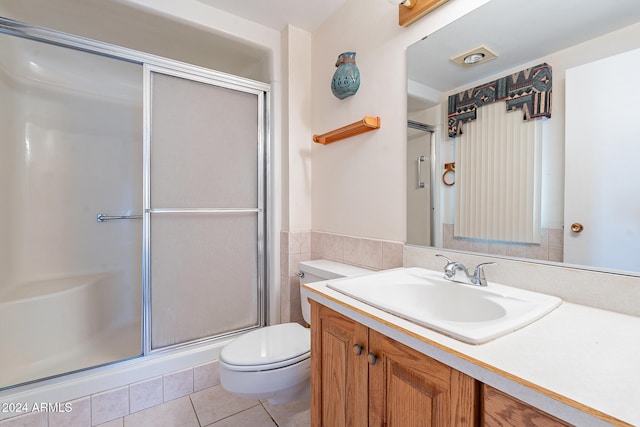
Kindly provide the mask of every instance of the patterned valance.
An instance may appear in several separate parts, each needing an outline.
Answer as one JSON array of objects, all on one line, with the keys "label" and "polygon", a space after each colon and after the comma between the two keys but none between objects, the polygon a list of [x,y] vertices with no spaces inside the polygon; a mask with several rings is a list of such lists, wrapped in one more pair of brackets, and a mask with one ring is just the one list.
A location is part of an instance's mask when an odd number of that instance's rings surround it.
[{"label": "patterned valance", "polygon": [[476,110],[481,106],[504,100],[508,111],[519,109],[523,110],[525,121],[542,117],[551,117],[552,69],[550,65],[543,63],[483,85],[453,95],[448,98],[448,131],[449,137],[455,137],[462,133],[462,124],[476,119]]}]

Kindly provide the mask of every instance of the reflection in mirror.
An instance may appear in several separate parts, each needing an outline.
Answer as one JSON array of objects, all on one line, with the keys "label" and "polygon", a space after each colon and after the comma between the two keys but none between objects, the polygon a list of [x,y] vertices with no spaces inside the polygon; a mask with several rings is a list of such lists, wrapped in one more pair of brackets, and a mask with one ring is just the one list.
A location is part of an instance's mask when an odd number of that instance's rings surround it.
[{"label": "reflection in mirror", "polygon": [[407,226],[408,244],[427,246],[431,245],[432,228],[433,223],[430,219],[432,203],[430,190],[432,186],[431,172],[436,169],[432,163],[433,156],[432,151],[433,146],[432,139],[435,131],[434,127],[417,121],[408,120],[407,146],[407,194],[407,213],[408,217]]},{"label": "reflection in mirror", "polygon": [[[565,263],[595,269],[640,274],[640,205],[636,202],[640,177],[636,163],[640,156],[640,136],[631,124],[635,122],[632,100],[640,97],[640,90],[633,77],[640,64],[640,1],[597,2],[542,0],[531,14],[514,19],[506,11],[530,10],[527,0],[493,0],[408,48],[408,119],[434,126],[430,161],[422,163],[421,173],[432,180],[421,195],[432,203],[428,218],[414,207],[419,204],[408,196],[407,243],[494,255]],[[447,136],[448,97],[513,74],[542,63],[550,64],[553,75],[552,117],[542,120],[541,166],[540,170],[539,239],[518,242],[514,239],[462,237],[456,211],[460,209],[460,181],[462,177],[461,140]],[[475,65],[458,65],[450,59],[481,45],[497,54],[497,58]],[[407,194],[419,191],[416,180],[417,156],[411,147],[417,138],[414,129],[408,132]],[[441,179],[447,165],[454,162],[458,180],[454,186],[447,186]],[[515,214],[508,214],[503,221],[511,221]],[[483,187],[477,193],[490,191]],[[523,115],[521,111],[508,114]],[[478,108],[479,116],[485,107]]]}]

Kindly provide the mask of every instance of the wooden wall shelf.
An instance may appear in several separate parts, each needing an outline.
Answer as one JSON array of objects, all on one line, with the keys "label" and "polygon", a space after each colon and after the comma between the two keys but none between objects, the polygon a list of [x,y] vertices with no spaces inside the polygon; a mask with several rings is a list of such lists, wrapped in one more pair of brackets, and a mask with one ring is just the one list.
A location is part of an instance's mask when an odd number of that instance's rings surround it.
[{"label": "wooden wall shelf", "polygon": [[336,141],[354,136],[380,128],[380,117],[369,116],[365,116],[364,119],[326,133],[319,135],[314,135],[313,140],[314,142],[326,145]]}]

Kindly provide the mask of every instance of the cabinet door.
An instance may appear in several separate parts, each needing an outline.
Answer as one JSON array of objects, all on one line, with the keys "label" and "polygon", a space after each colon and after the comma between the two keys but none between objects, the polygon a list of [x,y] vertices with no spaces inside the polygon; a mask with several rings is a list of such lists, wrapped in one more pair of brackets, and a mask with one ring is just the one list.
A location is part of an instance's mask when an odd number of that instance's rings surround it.
[{"label": "cabinet door", "polygon": [[367,426],[368,422],[367,382],[368,366],[365,358],[367,346],[367,327],[312,301],[311,391],[311,414],[312,426],[341,427]]},{"label": "cabinet door", "polygon": [[[369,334],[369,349],[376,357],[375,363],[370,365],[369,372],[370,426],[402,427],[435,426],[479,426],[478,384],[474,379],[387,337],[371,330]],[[370,355],[369,362],[373,361]]]},{"label": "cabinet door", "polygon": [[484,404],[483,407],[483,425],[489,427],[505,427],[517,425],[522,425],[540,427],[567,427],[571,425],[564,422],[550,415],[520,401],[489,386],[483,385]]}]

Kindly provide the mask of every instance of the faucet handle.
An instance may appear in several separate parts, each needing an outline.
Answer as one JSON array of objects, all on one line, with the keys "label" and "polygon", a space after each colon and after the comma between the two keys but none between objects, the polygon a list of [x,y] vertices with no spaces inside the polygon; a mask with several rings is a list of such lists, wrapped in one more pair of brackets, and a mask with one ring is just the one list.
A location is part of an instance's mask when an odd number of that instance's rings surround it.
[{"label": "faucet handle", "polygon": [[474,284],[482,286],[487,286],[486,278],[484,272],[484,267],[488,265],[498,265],[498,263],[496,262],[485,262],[487,263],[482,263],[477,265],[475,268],[472,280]]},{"label": "faucet handle", "polygon": [[441,254],[435,254],[435,256],[445,258],[443,259],[447,260],[448,264],[451,264],[455,262],[453,261],[447,257]]},{"label": "faucet handle", "polygon": [[440,254],[436,254],[436,256],[441,257],[447,260],[447,263],[444,268],[444,274],[445,278],[450,280],[454,279],[454,278],[456,274],[456,270],[461,267],[462,268],[466,270],[466,267],[460,263],[452,260],[445,256]]}]

